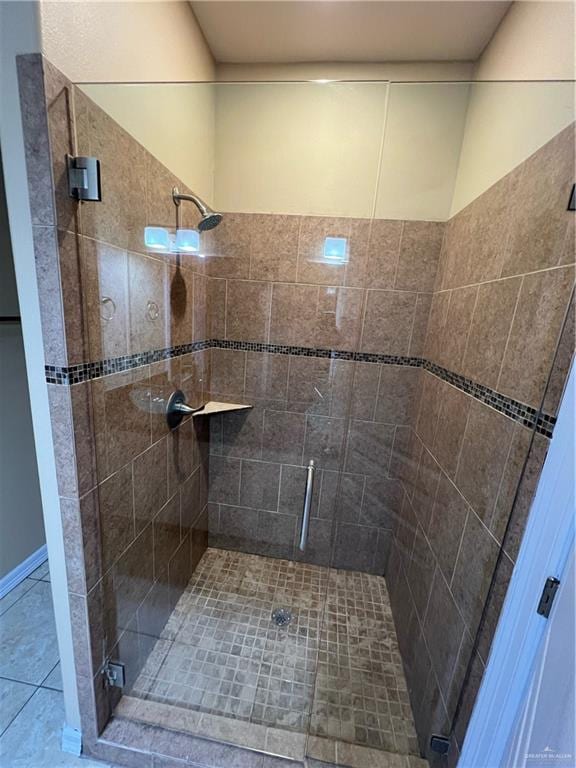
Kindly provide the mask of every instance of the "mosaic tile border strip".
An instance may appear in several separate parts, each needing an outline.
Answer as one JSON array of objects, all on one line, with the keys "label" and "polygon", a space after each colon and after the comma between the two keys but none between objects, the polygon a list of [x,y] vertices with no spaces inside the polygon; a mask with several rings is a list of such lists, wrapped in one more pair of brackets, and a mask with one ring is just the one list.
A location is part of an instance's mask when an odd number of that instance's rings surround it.
[{"label": "mosaic tile border strip", "polygon": [[204,340],[182,345],[125,356],[105,359],[91,363],[84,363],[69,367],[45,366],[45,375],[47,383],[69,385],[84,382],[112,374],[131,370],[149,364],[212,348],[215,344],[210,340]]},{"label": "mosaic tile border strip", "polygon": [[434,375],[493,408],[503,414],[529,428],[536,426],[536,431],[550,438],[556,422],[556,417],[549,415],[519,401],[515,400],[487,387],[441,367],[423,358],[422,367]]},{"label": "mosaic tile border strip", "polygon": [[389,365],[397,365],[422,368],[526,427],[535,428],[538,433],[551,438],[556,421],[555,417],[473,381],[420,357],[391,355],[265,343],[211,339],[162,349],[67,367],[45,366],[46,382],[50,384],[69,385],[80,383],[112,374],[127,371],[145,365],[209,349],[222,349],[341,360]]}]

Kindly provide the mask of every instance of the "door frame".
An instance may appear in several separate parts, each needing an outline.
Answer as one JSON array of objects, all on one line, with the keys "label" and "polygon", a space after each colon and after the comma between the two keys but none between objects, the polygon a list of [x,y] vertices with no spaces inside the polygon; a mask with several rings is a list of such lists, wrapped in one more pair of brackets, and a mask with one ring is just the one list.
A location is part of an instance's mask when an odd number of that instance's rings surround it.
[{"label": "door frame", "polygon": [[528,519],[527,525],[495,635],[487,666],[475,704],[458,764],[459,768],[497,768],[503,765],[508,745],[530,685],[538,653],[545,638],[548,620],[535,612],[547,577],[554,576],[562,581],[574,543],[574,519],[575,515],[574,484],[575,449],[574,428],[576,409],[576,366],[572,365],[552,439]]}]

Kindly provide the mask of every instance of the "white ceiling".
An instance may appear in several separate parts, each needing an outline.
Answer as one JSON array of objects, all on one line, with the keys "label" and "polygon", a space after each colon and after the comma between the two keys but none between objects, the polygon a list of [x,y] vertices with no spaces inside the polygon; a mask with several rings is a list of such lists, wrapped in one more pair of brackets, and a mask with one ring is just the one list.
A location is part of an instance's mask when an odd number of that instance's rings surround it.
[{"label": "white ceiling", "polygon": [[488,42],[511,3],[502,1],[486,2],[479,0],[465,2],[436,0],[395,2],[354,0],[298,0],[291,2],[269,0],[257,2],[205,0],[190,2],[217,63],[286,63],[303,62],[460,61],[477,59]]}]

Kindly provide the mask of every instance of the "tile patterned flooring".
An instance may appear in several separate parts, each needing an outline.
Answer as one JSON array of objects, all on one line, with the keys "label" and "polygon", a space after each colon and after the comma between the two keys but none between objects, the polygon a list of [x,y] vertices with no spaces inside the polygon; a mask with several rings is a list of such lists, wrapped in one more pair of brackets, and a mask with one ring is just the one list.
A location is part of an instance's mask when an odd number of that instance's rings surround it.
[{"label": "tile patterned flooring", "polygon": [[0,600],[0,767],[5,768],[107,768],[106,764],[72,756],[60,751],[61,728],[64,721],[64,706],[47,561]]},{"label": "tile patterned flooring", "polygon": [[[418,754],[416,735],[384,578],[350,571],[331,571],[323,567],[210,548],[202,559],[132,689],[130,695],[213,714],[298,732],[309,730],[312,734],[402,754]],[[275,607],[287,607],[294,615],[289,625],[278,628],[270,618]]]}]

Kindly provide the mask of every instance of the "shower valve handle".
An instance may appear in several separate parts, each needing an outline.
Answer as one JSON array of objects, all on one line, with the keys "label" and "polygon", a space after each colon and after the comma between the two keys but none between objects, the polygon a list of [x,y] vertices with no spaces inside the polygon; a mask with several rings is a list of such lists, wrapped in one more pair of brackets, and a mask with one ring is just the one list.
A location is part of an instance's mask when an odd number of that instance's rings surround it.
[{"label": "shower valve handle", "polygon": [[206,406],[202,405],[196,408],[189,405],[185,402],[185,395],[181,390],[177,390],[169,396],[166,408],[166,417],[169,428],[173,429],[179,425],[185,415],[192,415],[202,410]]}]

